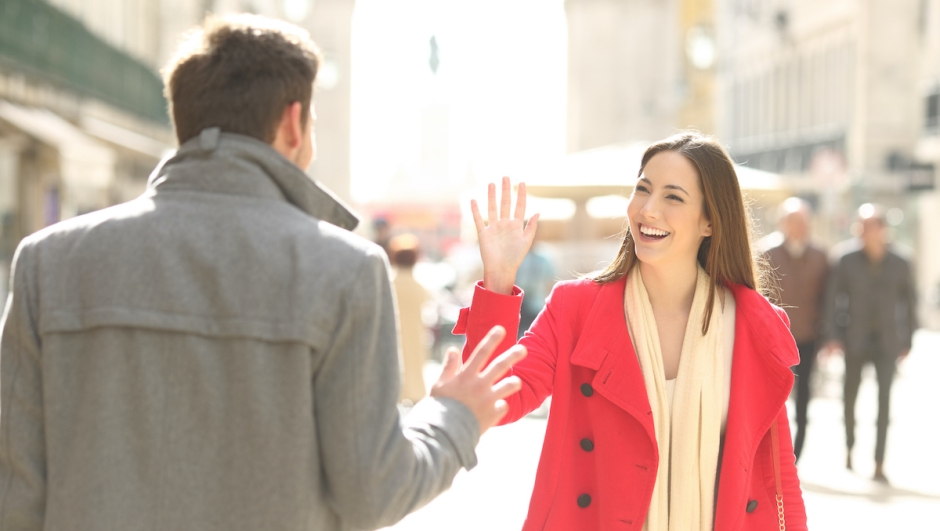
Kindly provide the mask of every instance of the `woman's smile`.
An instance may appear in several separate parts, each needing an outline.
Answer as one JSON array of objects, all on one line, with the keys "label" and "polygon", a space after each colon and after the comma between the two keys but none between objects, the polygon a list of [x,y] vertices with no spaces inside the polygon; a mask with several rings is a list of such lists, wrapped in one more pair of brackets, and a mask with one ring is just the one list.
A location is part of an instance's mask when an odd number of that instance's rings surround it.
[{"label": "woman's smile", "polygon": [[663,240],[671,234],[670,232],[640,223],[638,223],[639,229],[639,239],[645,242],[655,242]]}]

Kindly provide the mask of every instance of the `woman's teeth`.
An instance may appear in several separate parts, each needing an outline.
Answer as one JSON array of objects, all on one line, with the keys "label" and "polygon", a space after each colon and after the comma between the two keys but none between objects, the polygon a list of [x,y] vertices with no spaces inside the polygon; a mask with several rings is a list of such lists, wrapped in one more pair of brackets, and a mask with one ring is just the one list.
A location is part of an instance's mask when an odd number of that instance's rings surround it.
[{"label": "woman's teeth", "polygon": [[644,226],[640,228],[640,232],[645,236],[653,238],[661,238],[669,235],[670,233],[662,230]]}]

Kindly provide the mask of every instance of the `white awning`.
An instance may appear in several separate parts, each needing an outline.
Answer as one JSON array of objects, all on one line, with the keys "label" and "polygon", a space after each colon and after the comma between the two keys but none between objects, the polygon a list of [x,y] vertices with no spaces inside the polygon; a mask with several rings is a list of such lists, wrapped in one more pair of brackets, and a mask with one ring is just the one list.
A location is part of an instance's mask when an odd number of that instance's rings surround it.
[{"label": "white awning", "polygon": [[[629,195],[635,182],[643,154],[650,143],[640,142],[616,144],[581,151],[567,155],[559,163],[547,164],[540,168],[533,168],[528,175],[518,176],[516,180],[524,181],[530,193],[535,196],[580,199],[612,195]],[[736,165],[736,171],[741,189],[747,191],[777,191],[786,187],[778,174]]]},{"label": "white awning", "polygon": [[146,156],[159,160],[175,149],[171,146],[160,141],[97,118],[86,116],[81,118],[80,124],[85,132],[99,139]]},{"label": "white awning", "polygon": [[37,140],[57,149],[59,157],[62,182],[67,186],[105,188],[113,182],[116,155],[113,149],[86,134],[65,119],[46,109],[23,107],[0,99],[0,118]]}]

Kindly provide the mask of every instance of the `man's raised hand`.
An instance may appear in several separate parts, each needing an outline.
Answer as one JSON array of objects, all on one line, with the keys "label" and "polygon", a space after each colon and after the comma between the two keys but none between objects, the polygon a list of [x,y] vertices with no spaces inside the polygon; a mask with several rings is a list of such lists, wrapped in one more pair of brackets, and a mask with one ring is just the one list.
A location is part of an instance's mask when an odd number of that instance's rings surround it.
[{"label": "man's raised hand", "polygon": [[481,434],[498,423],[508,410],[505,398],[521,389],[521,381],[515,375],[502,379],[512,366],[526,356],[525,346],[517,345],[502,353],[487,366],[486,362],[505,336],[505,330],[500,326],[495,326],[477,346],[464,365],[461,361],[460,353],[452,348],[447,351],[441,376],[431,389],[430,396],[452,398],[458,400],[471,410],[479,422]]}]

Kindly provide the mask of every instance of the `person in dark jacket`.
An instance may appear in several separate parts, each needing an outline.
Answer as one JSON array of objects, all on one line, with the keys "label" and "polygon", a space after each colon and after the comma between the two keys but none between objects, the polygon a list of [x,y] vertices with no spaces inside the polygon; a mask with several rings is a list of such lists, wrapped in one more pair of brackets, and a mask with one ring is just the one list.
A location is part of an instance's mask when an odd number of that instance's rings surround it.
[{"label": "person in dark jacket", "polygon": [[826,253],[810,240],[811,209],[807,201],[792,196],[781,204],[780,229],[784,236],[784,242],[766,252],[768,259],[776,274],[779,284],[779,302],[789,317],[793,336],[796,341],[800,356],[800,363],[795,369],[797,377],[796,389],[796,432],[794,442],[794,455],[799,459],[805,439],[811,379],[823,324],[822,313],[825,288],[829,267]]},{"label": "person in dark jacket", "polygon": [[858,238],[842,245],[848,249],[835,257],[830,281],[827,288],[826,303],[829,338],[826,351],[842,351],[845,359],[844,406],[847,453],[846,467],[852,469],[852,451],[855,441],[855,407],[863,366],[870,362],[875,366],[879,390],[874,480],[887,483],[883,468],[890,411],[890,395],[897,362],[909,353],[913,334],[917,327],[915,286],[909,261],[888,244],[885,210],[879,205],[864,204],[858,210]]}]

